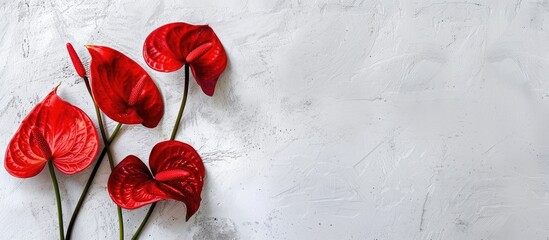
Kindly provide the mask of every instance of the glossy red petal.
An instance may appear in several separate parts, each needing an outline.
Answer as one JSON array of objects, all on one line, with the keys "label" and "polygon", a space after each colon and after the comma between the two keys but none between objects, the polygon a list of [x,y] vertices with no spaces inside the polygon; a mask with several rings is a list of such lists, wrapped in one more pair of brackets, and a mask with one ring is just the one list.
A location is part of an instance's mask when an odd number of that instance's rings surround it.
[{"label": "glossy red petal", "polygon": [[200,206],[201,194],[205,173],[205,169],[201,158],[194,148],[187,144],[179,141],[170,140],[158,143],[152,150],[149,160],[149,165],[152,171],[155,176],[165,172],[169,175],[174,175],[175,170],[181,170],[180,174],[186,177],[174,178],[166,178],[168,181],[163,181],[160,186],[169,196],[172,199],[184,202],[187,208],[187,219],[194,215]]},{"label": "glossy red petal", "polygon": [[149,34],[144,44],[143,54],[146,62],[150,67],[158,71],[167,72],[175,71],[182,67],[185,63],[189,63],[194,77],[206,95],[212,96],[214,92],[217,80],[226,67],[227,63],[227,56],[223,47],[220,41],[212,29],[206,25],[193,25],[180,22],[167,24],[158,28]]},{"label": "glossy red petal", "polygon": [[197,152],[190,146],[184,143],[176,141],[165,141],[155,145],[151,152],[149,164],[155,177],[149,171],[144,163],[136,157],[131,155],[127,157],[119,164],[115,168],[109,177],[108,186],[109,193],[114,202],[121,207],[127,209],[134,209],[160,200],[171,199],[184,202],[187,208],[186,218],[188,219],[198,210],[201,199],[201,194],[205,172],[203,164],[201,159]]},{"label": "glossy red petal", "polygon": [[121,207],[127,209],[135,209],[160,200],[168,199],[170,197],[159,187],[160,183],[154,180],[146,165],[138,158],[135,156],[131,155],[127,157],[115,167],[109,178],[107,187],[112,200]]},{"label": "glossy red petal", "polygon": [[5,167],[10,174],[17,177],[25,178],[35,176],[41,171],[48,160],[52,160],[56,168],[60,171],[67,174],[73,174],[83,170],[91,164],[97,154],[99,146],[99,141],[97,133],[92,121],[83,111],[58,97],[56,93],[56,88],[28,114],[21,124],[19,128],[8,145],[5,157]]},{"label": "glossy red petal", "polygon": [[110,118],[118,122],[126,124],[141,124],[146,127],[153,128],[157,126],[163,116],[164,110],[163,101],[159,90],[146,71],[137,63],[128,57],[118,51],[108,47],[102,46],[88,46],[87,47],[92,57],[90,70],[91,74],[91,84],[94,97],[100,109]]}]

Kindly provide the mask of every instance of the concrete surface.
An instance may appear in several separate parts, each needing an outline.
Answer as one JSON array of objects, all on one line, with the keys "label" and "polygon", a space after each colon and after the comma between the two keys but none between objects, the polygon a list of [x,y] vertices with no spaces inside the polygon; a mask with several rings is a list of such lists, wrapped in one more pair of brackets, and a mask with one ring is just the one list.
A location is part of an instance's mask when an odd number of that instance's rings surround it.
[{"label": "concrete surface", "polygon": [[[85,110],[94,119],[93,109],[83,83],[75,74],[65,49],[65,42],[71,41],[86,63],[90,61],[83,44],[108,45],[120,50],[144,65],[141,53],[143,41],[150,31],[163,24],[176,21],[211,25],[223,43],[229,57],[229,66],[219,81],[214,98],[205,97],[193,80],[191,84],[189,103],[178,138],[195,146],[205,161],[207,177],[200,211],[188,222],[184,221],[185,205],[172,200],[160,203],[142,239],[441,239],[548,239],[549,233],[549,6],[548,0],[456,0],[318,0],[131,1],[127,0],[69,1],[4,1],[0,1],[0,147],[3,151],[23,117],[61,80],[60,96]],[[0,170],[0,230],[2,239],[56,239],[58,234],[54,196],[47,171],[32,179],[17,179]],[[138,126],[124,127],[114,146],[117,162],[130,153],[146,159],[153,144],[169,137],[183,89],[183,71],[165,75],[146,68],[163,92],[167,112],[157,129],[148,129]],[[116,211],[104,187],[110,170],[104,163],[76,226],[75,239],[117,239]],[[90,169],[77,176],[60,176],[65,222],[67,222]],[[124,211],[127,237],[131,236],[147,210]],[[109,120],[110,129],[116,125]]]}]

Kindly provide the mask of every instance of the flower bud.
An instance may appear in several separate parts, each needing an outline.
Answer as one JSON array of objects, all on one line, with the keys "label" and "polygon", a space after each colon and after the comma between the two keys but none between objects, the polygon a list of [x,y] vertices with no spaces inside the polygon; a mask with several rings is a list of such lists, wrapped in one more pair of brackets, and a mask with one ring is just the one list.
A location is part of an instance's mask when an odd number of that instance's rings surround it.
[{"label": "flower bud", "polygon": [[86,72],[84,67],[78,55],[71,44],[72,43],[67,43],[66,46],[70,56],[71,60],[78,75],[83,78],[86,77]]}]

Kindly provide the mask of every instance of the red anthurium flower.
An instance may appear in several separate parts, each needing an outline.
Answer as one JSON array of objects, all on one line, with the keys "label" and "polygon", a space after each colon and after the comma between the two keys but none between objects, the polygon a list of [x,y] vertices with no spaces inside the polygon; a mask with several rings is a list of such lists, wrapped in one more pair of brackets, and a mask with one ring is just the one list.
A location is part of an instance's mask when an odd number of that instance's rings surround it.
[{"label": "red anthurium flower", "polygon": [[125,209],[135,209],[154,202],[167,199],[171,199],[184,202],[187,208],[186,220],[188,220],[198,209],[200,204],[205,170],[201,158],[193,147],[185,143],[173,140],[169,140],[156,144],[153,148],[150,155],[149,163],[152,173],[148,170],[147,166],[138,158],[132,155],[128,156],[119,164],[115,167],[108,180],[108,190],[111,197],[116,204]]},{"label": "red anthurium flower", "polygon": [[141,124],[146,127],[153,128],[157,126],[163,115],[164,111],[164,107],[160,91],[145,70],[137,63],[128,57],[118,51],[108,47],[102,46],[91,46],[87,46],[92,58],[90,70],[91,74],[91,82],[92,92],[95,100],[100,109],[109,117],[118,122],[126,124]]},{"label": "red anthurium flower", "polygon": [[73,174],[82,171],[91,164],[97,154],[99,146],[98,134],[92,121],[82,110],[59,98],[56,93],[57,87],[30,112],[22,122],[9,144],[5,156],[5,168],[12,176],[23,178],[33,177],[40,172],[48,161],[53,161],[53,165],[61,172],[68,174]]},{"label": "red anthurium flower", "polygon": [[171,23],[160,27],[153,31],[145,40],[143,53],[146,63],[152,68],[158,71],[167,72],[171,72],[179,69],[186,64],[190,65],[193,75],[205,94],[212,96],[214,92],[216,83],[220,75],[224,70],[227,64],[227,56],[220,41],[212,29],[207,25],[193,25],[180,22],[178,23]]}]

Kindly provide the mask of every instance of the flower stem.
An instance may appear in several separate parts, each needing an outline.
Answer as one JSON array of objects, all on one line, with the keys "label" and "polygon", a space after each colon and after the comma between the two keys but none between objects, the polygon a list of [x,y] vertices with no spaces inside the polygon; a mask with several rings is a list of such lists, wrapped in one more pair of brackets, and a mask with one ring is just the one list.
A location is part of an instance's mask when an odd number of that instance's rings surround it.
[{"label": "flower stem", "polygon": [[[77,217],[80,210],[89,190],[97,172],[103,160],[103,159],[107,152],[107,148],[104,147],[98,158],[82,192],[80,197],[71,217],[67,230],[67,240],[70,240],[72,231]],[[109,145],[113,141],[119,132],[122,125],[121,123],[118,123],[108,140]]]},{"label": "flower stem", "polygon": [[[94,104],[96,115],[98,122],[101,135],[106,149],[111,171],[113,170],[115,165],[114,162],[111,151],[110,150],[110,146],[103,122],[101,113],[99,108],[92,94],[90,85],[89,80],[85,75],[83,78],[84,81],[89,94]],[[124,239],[124,233],[123,218],[121,208],[117,205],[116,204],[119,227],[119,239],[122,240]]]},{"label": "flower stem", "polygon": [[175,124],[173,128],[170,140],[174,140],[178,130],[182,116],[183,113],[185,108],[188,94],[189,82],[189,65],[185,63],[185,86],[182,100]]},{"label": "flower stem", "polygon": [[[178,130],[182,116],[183,113],[186,105],[188,93],[189,85],[189,65],[185,63],[185,81],[183,97],[180,107],[173,130],[171,135],[170,140],[174,140]],[[149,209],[145,217],[132,238],[132,240],[136,240],[138,239],[140,234],[144,227],[147,223],[150,216],[154,210],[157,203],[153,203]]]},{"label": "flower stem", "polygon": [[50,160],[48,163],[49,170],[53,185],[55,193],[58,216],[59,232],[60,236],[60,240],[64,240],[63,216],[62,211],[62,207],[59,189],[58,183],[52,161]]},{"label": "flower stem", "polygon": [[98,121],[100,131],[107,153],[111,169],[111,170],[114,169],[114,164],[112,154],[110,150],[110,144],[108,141],[105,129],[103,122],[101,113],[98,106],[93,97],[89,81],[87,77],[83,77],[85,84],[89,94],[93,101],[96,114]]},{"label": "flower stem", "polygon": [[153,202],[149,209],[143,221],[142,222],[134,235],[131,240],[136,240],[138,239],[140,234],[147,222],[150,216],[154,210],[156,205],[156,201],[154,204]]}]

